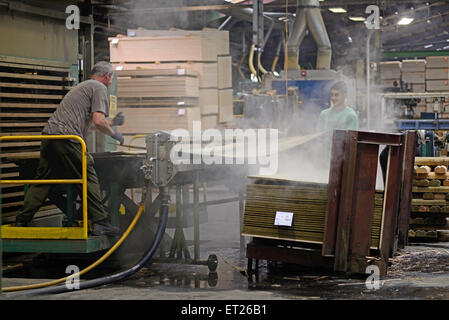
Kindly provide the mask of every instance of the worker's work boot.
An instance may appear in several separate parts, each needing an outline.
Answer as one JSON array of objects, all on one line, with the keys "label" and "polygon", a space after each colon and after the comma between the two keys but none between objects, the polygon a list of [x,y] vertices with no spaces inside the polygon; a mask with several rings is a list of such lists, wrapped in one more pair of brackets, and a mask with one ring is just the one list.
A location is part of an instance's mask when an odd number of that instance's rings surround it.
[{"label": "worker's work boot", "polygon": [[24,220],[20,217],[20,215],[18,215],[17,217],[16,215],[15,227],[26,227],[28,226],[28,222]]},{"label": "worker's work boot", "polygon": [[113,226],[108,222],[106,220],[102,220],[93,223],[93,229],[91,234],[94,236],[99,236],[103,235],[110,236],[118,236],[120,233],[120,229],[117,227]]}]

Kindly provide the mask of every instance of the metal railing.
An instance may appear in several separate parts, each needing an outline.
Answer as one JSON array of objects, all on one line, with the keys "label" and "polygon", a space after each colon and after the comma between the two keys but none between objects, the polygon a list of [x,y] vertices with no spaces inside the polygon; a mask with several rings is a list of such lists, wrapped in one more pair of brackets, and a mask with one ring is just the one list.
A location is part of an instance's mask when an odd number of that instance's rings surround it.
[{"label": "metal railing", "polygon": [[82,195],[83,223],[82,227],[22,227],[2,226],[1,234],[3,239],[8,238],[47,239],[88,239],[88,233],[87,200],[87,161],[86,154],[87,150],[85,142],[81,137],[74,135],[38,135],[34,136],[4,136],[0,137],[0,142],[15,140],[53,140],[74,139],[80,142],[82,150],[82,179],[57,179],[35,180],[0,180],[0,184],[82,184]]}]

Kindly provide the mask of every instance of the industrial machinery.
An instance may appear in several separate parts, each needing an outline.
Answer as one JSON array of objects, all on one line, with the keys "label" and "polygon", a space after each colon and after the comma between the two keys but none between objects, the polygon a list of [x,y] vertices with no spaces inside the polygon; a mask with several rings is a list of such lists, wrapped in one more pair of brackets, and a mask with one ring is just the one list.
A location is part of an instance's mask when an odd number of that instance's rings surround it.
[{"label": "industrial machinery", "polygon": [[[142,214],[135,231],[130,237],[140,237],[138,243],[143,243],[141,238],[153,234],[158,240],[153,243],[151,257],[145,257],[145,261],[153,257],[155,251],[162,241],[163,236],[170,238],[164,233],[168,220],[168,205],[170,197],[170,188],[175,189],[176,201],[175,236],[171,240],[170,255],[165,257],[162,250],[159,260],[163,262],[176,262],[205,265],[212,271],[216,269],[218,261],[214,254],[204,261],[200,260],[199,238],[200,208],[238,200],[243,211],[243,195],[238,193],[245,186],[248,169],[246,165],[238,165],[174,164],[170,158],[170,152],[176,142],[168,132],[158,132],[146,136],[146,149],[142,152],[105,152],[92,154],[102,190],[105,195],[104,201],[111,213],[111,223],[123,228],[136,221],[131,221]],[[57,194],[53,196],[61,210],[67,214],[66,227],[35,228],[31,227],[20,228],[9,225],[2,226],[3,248],[6,252],[87,253],[115,248],[117,239],[109,238],[105,236],[72,237],[66,238],[66,233],[58,234],[58,229],[77,229],[72,227],[78,221],[77,213],[83,206],[74,206],[75,200],[71,191],[57,190]],[[232,185],[238,195],[234,197],[200,202],[199,191],[200,185],[206,183]],[[8,159],[17,163],[20,169],[20,181],[31,183],[39,159]],[[194,254],[191,258],[183,232],[183,218],[189,217],[193,219],[194,235]],[[132,188],[142,188],[143,192],[140,206],[132,200],[126,191]],[[189,199],[189,186],[193,186],[193,203]],[[154,198],[152,193],[155,188],[159,189],[159,194]],[[22,229],[26,229],[28,236],[24,238]],[[33,235],[33,229],[42,231]],[[140,207],[144,205],[145,209],[143,215]]]}]

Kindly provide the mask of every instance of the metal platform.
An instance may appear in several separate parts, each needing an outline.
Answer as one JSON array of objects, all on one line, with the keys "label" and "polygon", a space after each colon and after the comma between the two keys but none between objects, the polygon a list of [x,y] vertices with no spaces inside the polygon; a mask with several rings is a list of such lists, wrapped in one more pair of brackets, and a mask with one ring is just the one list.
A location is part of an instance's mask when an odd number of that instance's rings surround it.
[{"label": "metal platform", "polygon": [[3,248],[3,252],[11,252],[32,253],[36,252],[43,253],[89,253],[109,249],[116,241],[116,239],[109,238],[105,236],[97,236],[95,237],[89,237],[87,240],[83,239],[73,239],[69,240],[65,239],[5,239],[2,240]]}]

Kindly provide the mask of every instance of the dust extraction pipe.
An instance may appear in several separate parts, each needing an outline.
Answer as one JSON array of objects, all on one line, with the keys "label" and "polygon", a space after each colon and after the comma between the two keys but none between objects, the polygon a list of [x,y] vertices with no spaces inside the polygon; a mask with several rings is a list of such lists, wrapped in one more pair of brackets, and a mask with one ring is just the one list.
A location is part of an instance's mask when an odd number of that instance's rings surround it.
[{"label": "dust extraction pipe", "polygon": [[320,11],[319,0],[297,0],[297,5],[296,18],[292,28],[292,31],[287,43],[288,57],[286,65],[287,69],[299,69],[298,61],[299,59],[299,48],[305,36],[306,28],[308,28],[316,43],[318,48],[317,54],[316,69],[330,69],[331,61],[331,45],[322,16]]}]

